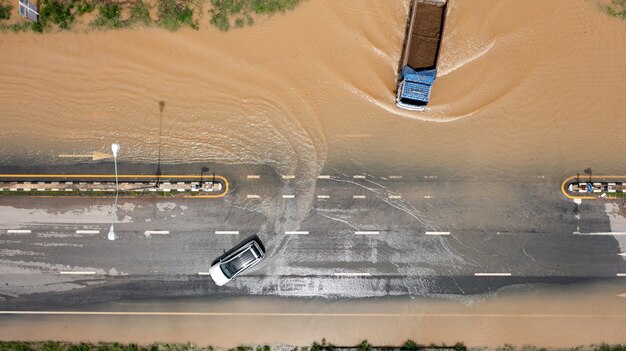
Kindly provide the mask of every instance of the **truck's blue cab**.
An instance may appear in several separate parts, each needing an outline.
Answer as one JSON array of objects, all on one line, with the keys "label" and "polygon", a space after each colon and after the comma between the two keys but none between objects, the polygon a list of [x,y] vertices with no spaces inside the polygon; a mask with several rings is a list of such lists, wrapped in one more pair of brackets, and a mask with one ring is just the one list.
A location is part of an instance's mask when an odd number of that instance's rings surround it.
[{"label": "truck's blue cab", "polygon": [[433,84],[436,78],[436,69],[426,69],[417,71],[408,66],[404,66],[402,70],[402,79],[398,87],[396,103],[399,107],[411,110],[424,110],[430,98],[431,90]]}]

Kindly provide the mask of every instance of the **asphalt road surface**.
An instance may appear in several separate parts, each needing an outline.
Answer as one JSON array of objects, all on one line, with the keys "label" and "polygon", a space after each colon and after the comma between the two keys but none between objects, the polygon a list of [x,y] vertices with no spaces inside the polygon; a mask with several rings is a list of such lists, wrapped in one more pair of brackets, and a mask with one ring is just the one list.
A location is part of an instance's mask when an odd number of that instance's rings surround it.
[{"label": "asphalt road surface", "polygon": [[[0,296],[4,308],[56,304],[60,305],[139,297],[196,296],[219,294],[350,297],[479,293],[512,284],[579,281],[596,278],[625,279],[626,265],[620,246],[624,203],[599,200],[576,203],[560,194],[560,179],[447,179],[439,175],[405,175],[321,174],[305,181],[289,175],[278,175],[265,168],[221,167],[232,188],[224,199],[168,198],[120,198],[115,216],[111,197],[0,197]],[[263,263],[224,287],[216,287],[206,273],[214,259],[251,234],[260,236],[269,253]],[[70,173],[103,173],[111,167],[107,163],[74,166]],[[163,173],[199,174],[200,165],[164,167]],[[147,166],[125,165],[127,173],[147,173]],[[1,173],[18,173],[35,171],[5,167]],[[117,236],[115,241],[106,240],[112,222]],[[60,173],[61,169],[38,169],[39,173]]]}]

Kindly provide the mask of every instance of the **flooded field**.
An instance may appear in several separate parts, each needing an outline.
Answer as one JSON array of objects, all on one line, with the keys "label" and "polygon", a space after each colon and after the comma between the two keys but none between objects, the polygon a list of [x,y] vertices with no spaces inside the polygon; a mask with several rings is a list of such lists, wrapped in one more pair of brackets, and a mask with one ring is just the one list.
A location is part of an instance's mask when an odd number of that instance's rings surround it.
[{"label": "flooded field", "polygon": [[296,345],[308,345],[323,338],[336,345],[356,345],[364,339],[375,345],[397,346],[410,338],[421,344],[440,343],[452,344],[462,341],[469,346],[533,345],[547,347],[567,347],[603,343],[625,343],[626,337],[622,331],[626,328],[626,310],[624,285],[616,282],[598,282],[575,287],[542,287],[531,290],[521,287],[507,289],[495,295],[480,296],[461,301],[420,298],[414,299],[398,298],[333,301],[266,298],[182,299],[178,300],[138,302],[128,301],[95,306],[81,311],[101,313],[96,315],[18,316],[0,315],[0,340],[29,340],[106,341],[149,343],[156,341],[211,345],[223,348],[246,344],[278,343]]}]

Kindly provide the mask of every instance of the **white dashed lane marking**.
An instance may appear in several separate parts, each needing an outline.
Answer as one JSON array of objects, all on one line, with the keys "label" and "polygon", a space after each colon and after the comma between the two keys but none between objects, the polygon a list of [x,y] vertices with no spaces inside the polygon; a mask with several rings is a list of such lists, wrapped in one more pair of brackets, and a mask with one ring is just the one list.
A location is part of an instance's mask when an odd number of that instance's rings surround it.
[{"label": "white dashed lane marking", "polygon": [[144,236],[145,234],[146,238],[148,238],[152,235],[167,235],[171,232],[167,231],[149,230],[144,232]]},{"label": "white dashed lane marking", "polygon": [[27,234],[31,233],[31,230],[15,229],[11,229],[7,230],[7,233],[14,234]]},{"label": "white dashed lane marking", "polygon": [[290,235],[307,235],[310,233],[307,231],[286,231],[285,234]]},{"label": "white dashed lane marking", "polygon": [[239,233],[239,231],[215,231],[215,234],[218,235],[238,235]]},{"label": "white dashed lane marking", "polygon": [[511,276],[511,273],[477,273],[473,274],[476,276]]},{"label": "white dashed lane marking", "polygon": [[450,232],[436,231],[429,231],[425,232],[425,235],[450,235]]},{"label": "white dashed lane marking", "polygon": [[98,230],[76,230],[76,234],[98,234],[101,232]]}]

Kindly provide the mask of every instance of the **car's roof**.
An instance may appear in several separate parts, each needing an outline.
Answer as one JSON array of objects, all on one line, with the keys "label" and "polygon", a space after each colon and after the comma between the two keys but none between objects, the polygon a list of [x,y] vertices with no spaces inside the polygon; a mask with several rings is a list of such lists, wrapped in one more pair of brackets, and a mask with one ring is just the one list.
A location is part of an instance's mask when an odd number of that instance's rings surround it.
[{"label": "car's roof", "polygon": [[261,258],[262,258],[264,254],[259,246],[256,241],[252,240],[244,245],[224,260],[223,264],[227,266],[228,271],[233,272],[231,273],[236,274],[252,265]]}]

